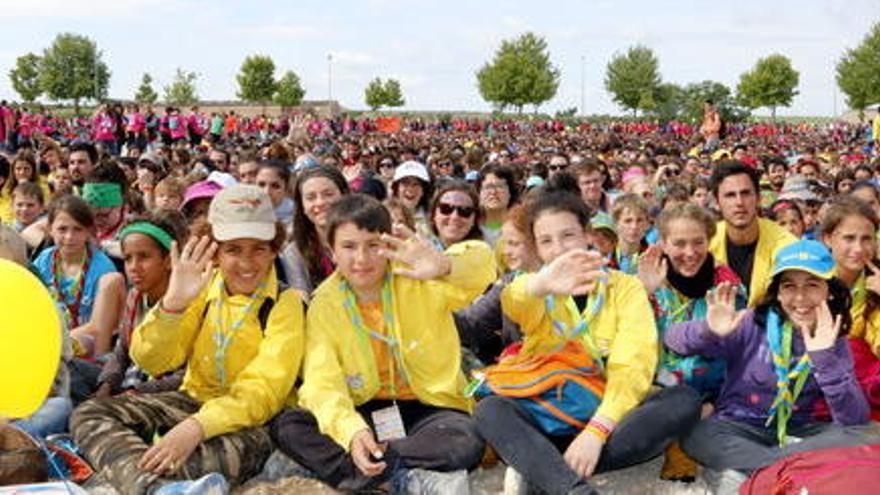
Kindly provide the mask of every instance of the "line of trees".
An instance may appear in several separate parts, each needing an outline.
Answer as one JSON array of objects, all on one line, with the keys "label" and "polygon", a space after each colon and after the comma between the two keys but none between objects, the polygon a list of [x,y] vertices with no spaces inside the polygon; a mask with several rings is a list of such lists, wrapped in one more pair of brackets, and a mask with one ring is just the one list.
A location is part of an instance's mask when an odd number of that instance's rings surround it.
[{"label": "line of trees", "polygon": [[[658,58],[650,48],[638,44],[614,55],[606,67],[604,87],[621,109],[665,120],[699,120],[703,100],[714,100],[726,121],[737,121],[746,118],[755,109],[768,108],[775,119],[778,107],[789,107],[798,93],[799,73],[784,54],[772,54],[758,60],[752,68],[741,75],[735,91],[720,82],[708,80],[681,85],[663,81]],[[100,101],[106,98],[111,73],[96,43],[87,37],[71,33],[60,33],[40,54],[28,53],[20,56],[8,74],[13,88],[25,102],[33,102],[42,96],[54,101],[71,101],[78,112],[82,100]],[[475,71],[476,84],[481,97],[499,111],[514,109],[520,113],[529,104],[536,112],[540,106],[556,96],[562,72],[551,60],[546,40],[535,33],[526,33],[516,38],[502,41],[492,59]],[[880,104],[880,23],[876,23],[856,47],[846,50],[836,65],[836,81],[849,107],[861,112],[871,104]],[[238,98],[244,101],[290,107],[300,104],[305,95],[299,76],[289,69],[276,79],[274,62],[269,56],[256,54],[245,58],[236,77]],[[405,101],[399,80],[377,78],[369,82],[364,91],[364,102],[372,109],[403,106]],[[178,67],[171,82],[163,88],[163,99],[170,104],[187,105],[198,101],[197,74]],[[153,77],[145,72],[134,96],[137,102],[154,103],[158,98]]]}]

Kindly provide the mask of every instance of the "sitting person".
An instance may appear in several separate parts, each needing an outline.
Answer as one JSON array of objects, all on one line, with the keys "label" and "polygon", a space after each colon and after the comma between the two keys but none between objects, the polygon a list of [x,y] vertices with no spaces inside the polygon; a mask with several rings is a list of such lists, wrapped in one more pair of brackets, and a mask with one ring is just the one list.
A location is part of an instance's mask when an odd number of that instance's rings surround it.
[{"label": "sitting person", "polygon": [[450,472],[444,483],[450,486],[466,483],[464,470],[472,468],[481,460],[484,446],[468,413],[472,404],[463,394],[466,383],[461,369],[460,343],[451,312],[470,303],[492,282],[497,272],[490,246],[481,241],[458,243],[443,254],[422,237],[403,240],[391,236],[392,226],[389,212],[374,198],[355,193],[339,199],[327,214],[327,239],[337,266],[336,271],[315,290],[308,314],[307,348],[300,408],[283,412],[272,424],[272,436],[280,450],[316,474],[319,479],[339,489],[353,491],[374,489],[391,482],[395,488],[418,479],[423,470]]},{"label": "sitting person", "polygon": [[183,245],[186,238],[186,225],[181,213],[166,210],[146,218],[132,221],[120,231],[120,240],[127,276],[133,286],[128,294],[119,333],[113,353],[109,355],[98,378],[96,397],[106,397],[132,390],[142,393],[177,390],[183,378],[182,368],[158,379],[151,379],[131,361],[129,354],[132,332],[143,320],[149,310],[159,302],[167,289],[171,273],[171,247],[173,242]]},{"label": "sitting person", "polygon": [[527,234],[545,267],[536,273],[521,275],[503,289],[500,300],[502,314],[517,325],[523,341],[519,350],[512,349],[497,366],[514,366],[523,361],[544,359],[573,342],[588,349],[592,361],[605,369],[601,397],[595,397],[598,407],[582,418],[572,418],[569,428],[549,431],[513,396],[491,395],[478,402],[475,414],[478,430],[499,455],[527,484],[549,493],[595,493],[587,479],[594,473],[624,468],[650,460],[691,428],[699,419],[699,400],[694,390],[675,385],[648,396],[656,368],[658,352],[656,328],[647,295],[638,279],[618,271],[604,269],[604,256],[589,248],[590,212],[577,193],[553,178],[549,186],[527,203]]},{"label": "sitting person", "polygon": [[[666,331],[665,344],[683,357],[696,354],[727,360],[727,376],[712,416],[699,423],[682,441],[683,450],[707,468],[706,476],[712,487],[723,492],[745,480],[745,475],[794,453],[829,447],[857,445],[880,439],[856,428],[868,421],[869,407],[856,379],[845,336],[850,327],[849,292],[834,275],[835,264],[830,252],[820,242],[804,240],[782,247],[775,256],[771,274],[772,280],[763,303],[754,309],[737,311],[735,307],[736,287],[725,282],[707,296],[707,319],[675,323]],[[813,416],[818,399],[826,400],[833,423],[819,421]]]},{"label": "sitting person", "polygon": [[[293,386],[299,371],[304,345],[304,317],[302,301],[296,291],[279,288],[272,262],[285,238],[284,227],[276,221],[269,197],[254,186],[236,185],[224,189],[211,201],[206,222],[193,226],[193,236],[179,252],[175,242],[171,250],[171,275],[162,300],[151,309],[131,336],[130,356],[136,365],[152,376],[159,376],[187,364],[181,390],[151,394],[128,394],[87,402],[73,412],[70,431],[87,460],[98,470],[102,470],[117,489],[125,493],[199,491],[243,482],[258,473],[274,447],[264,425],[288,401],[294,401]],[[265,327],[258,315],[267,312]],[[172,483],[181,478],[195,481]]]}]

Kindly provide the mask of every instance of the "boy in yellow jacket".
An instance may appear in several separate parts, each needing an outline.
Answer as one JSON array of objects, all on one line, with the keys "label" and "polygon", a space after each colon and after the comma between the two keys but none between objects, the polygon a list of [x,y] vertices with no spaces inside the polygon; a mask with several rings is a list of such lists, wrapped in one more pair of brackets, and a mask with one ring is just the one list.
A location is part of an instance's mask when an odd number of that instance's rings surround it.
[{"label": "boy in yellow jacket", "polygon": [[411,469],[456,472],[446,480],[450,483],[461,482],[462,470],[476,466],[484,448],[468,413],[472,403],[464,396],[465,379],[460,369],[460,344],[452,313],[477,297],[495,279],[496,269],[492,250],[482,241],[465,241],[439,253],[425,238],[402,240],[391,236],[391,216],[378,201],[363,195],[350,195],[336,202],[328,215],[328,240],[338,269],[315,292],[308,314],[304,381],[300,391],[300,409],[285,411],[270,425],[273,438],[282,451],[317,474],[322,481],[342,490],[372,489],[390,480],[412,486]]},{"label": "boy in yellow jacket", "polygon": [[[304,345],[304,310],[297,292],[280,288],[272,265],[286,234],[283,227],[276,221],[270,198],[256,186],[236,185],[224,189],[212,200],[206,224],[194,226],[192,238],[179,253],[175,243],[172,249],[170,282],[165,295],[133,333],[130,351],[132,359],[146,372],[155,377],[186,364],[186,373],[180,391],[141,395],[128,395],[90,401],[73,412],[70,429],[88,461],[108,475],[110,482],[123,493],[197,493],[238,484],[258,473],[273,447],[265,425],[287,402],[296,403],[291,391],[300,366]],[[197,481],[171,482],[182,478]]]}]

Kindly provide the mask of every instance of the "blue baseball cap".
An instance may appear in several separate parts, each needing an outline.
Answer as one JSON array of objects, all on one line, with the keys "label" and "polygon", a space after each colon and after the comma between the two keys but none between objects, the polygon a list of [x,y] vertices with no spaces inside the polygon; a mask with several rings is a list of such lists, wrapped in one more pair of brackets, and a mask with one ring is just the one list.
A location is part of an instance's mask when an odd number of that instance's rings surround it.
[{"label": "blue baseball cap", "polygon": [[774,262],[771,276],[773,277],[785,271],[794,270],[804,271],[825,280],[832,278],[835,274],[835,262],[831,253],[825,245],[815,240],[800,240],[779,249],[774,257]]}]

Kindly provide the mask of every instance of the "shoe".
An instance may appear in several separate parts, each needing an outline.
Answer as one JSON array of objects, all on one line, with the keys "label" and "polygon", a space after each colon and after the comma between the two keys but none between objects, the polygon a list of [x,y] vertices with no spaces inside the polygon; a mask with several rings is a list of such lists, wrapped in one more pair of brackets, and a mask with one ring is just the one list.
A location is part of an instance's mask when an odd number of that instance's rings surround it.
[{"label": "shoe", "polygon": [[469,486],[468,474],[466,470],[462,470],[447,472],[440,472],[416,468],[402,471],[392,479],[392,488],[391,493],[395,494],[420,495],[469,495],[470,491]]},{"label": "shoe", "polygon": [[697,463],[681,450],[679,443],[675,442],[666,449],[664,465],[661,471],[660,478],[664,480],[684,482],[690,483],[695,481],[697,472]]},{"label": "shoe", "polygon": [[522,475],[512,467],[508,466],[505,471],[503,487],[503,495],[528,495],[529,491],[528,484]]},{"label": "shoe", "polygon": [[163,486],[156,491],[153,495],[228,495],[230,488],[228,482],[222,474],[218,473],[211,473],[195,480],[173,482]]},{"label": "shoe", "polygon": [[717,470],[707,468],[703,470],[703,477],[711,493],[718,495],[734,495],[738,494],[740,485],[748,479],[745,474],[731,469]]}]

